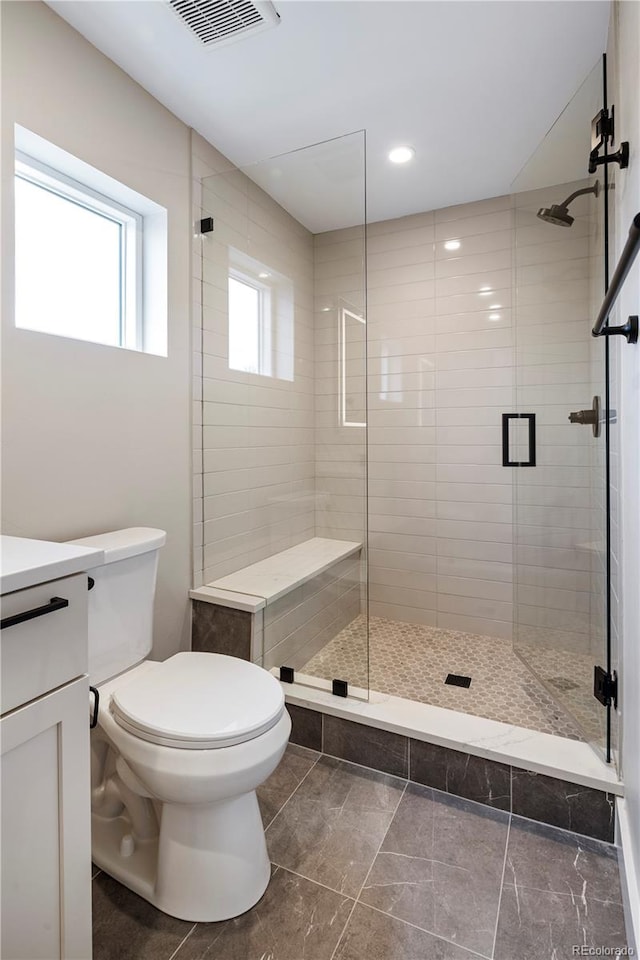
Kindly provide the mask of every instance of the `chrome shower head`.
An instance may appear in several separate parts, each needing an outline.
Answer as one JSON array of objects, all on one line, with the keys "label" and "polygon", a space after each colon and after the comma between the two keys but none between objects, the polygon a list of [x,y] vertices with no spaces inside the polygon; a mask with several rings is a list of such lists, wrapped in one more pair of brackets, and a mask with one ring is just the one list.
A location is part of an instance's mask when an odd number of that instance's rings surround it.
[{"label": "chrome shower head", "polygon": [[586,188],[576,191],[569,196],[566,200],[559,204],[553,204],[547,208],[540,208],[537,214],[538,217],[544,221],[558,226],[571,227],[575,219],[569,213],[568,208],[569,204],[579,196],[587,194],[593,194],[598,198],[600,186],[597,180],[592,187]]}]

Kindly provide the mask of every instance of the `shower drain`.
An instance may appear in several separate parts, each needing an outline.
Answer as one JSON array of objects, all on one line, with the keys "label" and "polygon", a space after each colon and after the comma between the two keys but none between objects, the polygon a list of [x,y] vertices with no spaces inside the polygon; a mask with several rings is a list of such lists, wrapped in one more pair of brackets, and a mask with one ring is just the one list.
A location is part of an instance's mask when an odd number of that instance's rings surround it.
[{"label": "shower drain", "polygon": [[471,684],[471,677],[455,674],[449,673],[446,678],[444,682],[445,684],[457,686],[465,688],[469,688]]}]

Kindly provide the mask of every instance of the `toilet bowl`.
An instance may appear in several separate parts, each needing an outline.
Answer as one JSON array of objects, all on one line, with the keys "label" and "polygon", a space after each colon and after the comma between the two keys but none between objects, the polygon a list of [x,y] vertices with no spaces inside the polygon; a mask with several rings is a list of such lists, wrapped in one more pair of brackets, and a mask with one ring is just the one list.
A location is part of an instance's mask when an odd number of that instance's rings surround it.
[{"label": "toilet bowl", "polygon": [[92,733],[92,844],[94,863],[168,914],[190,921],[224,920],[246,911],[260,899],[270,879],[270,864],[255,790],[276,768],[284,752],[292,728],[279,684],[267,671],[236,658],[206,653],[180,653],[161,663],[147,661],[99,688],[98,726]]},{"label": "toilet bowl", "polygon": [[137,528],[73,542],[97,546],[105,552],[105,566],[90,572],[94,585],[89,593],[89,675],[99,694],[97,725],[91,732],[92,824],[92,856],[98,866],[164,912],[195,923],[230,919],[250,909],[263,895],[270,879],[270,866],[256,790],[276,768],[287,746],[291,725],[280,684],[270,673],[245,660],[217,654],[183,651],[162,662],[139,658],[140,651],[150,652],[151,612],[132,608],[153,603],[158,548],[164,541],[164,532]]}]

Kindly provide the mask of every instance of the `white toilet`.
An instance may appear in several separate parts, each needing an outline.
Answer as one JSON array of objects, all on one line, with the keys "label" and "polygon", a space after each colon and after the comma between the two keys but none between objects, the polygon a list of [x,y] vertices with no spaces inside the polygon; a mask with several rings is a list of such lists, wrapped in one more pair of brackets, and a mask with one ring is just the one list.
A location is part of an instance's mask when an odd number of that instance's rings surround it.
[{"label": "white toilet", "polygon": [[152,614],[159,550],[167,538],[163,530],[130,528],[72,542],[104,550],[105,565],[89,572],[94,584],[89,593],[89,681],[99,689],[98,723],[92,734],[92,851],[95,864],[164,912],[188,921],[220,921],[246,912],[260,899],[269,882],[270,866],[255,789],[277,768],[292,729],[280,684],[271,674],[254,664],[228,656],[194,652],[178,653],[162,663],[146,660],[152,645]]}]

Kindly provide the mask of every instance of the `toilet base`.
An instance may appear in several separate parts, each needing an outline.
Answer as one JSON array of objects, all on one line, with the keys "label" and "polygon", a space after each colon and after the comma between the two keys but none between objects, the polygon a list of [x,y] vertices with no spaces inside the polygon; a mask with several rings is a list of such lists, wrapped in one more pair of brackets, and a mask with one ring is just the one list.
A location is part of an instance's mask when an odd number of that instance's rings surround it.
[{"label": "toilet base", "polygon": [[131,823],[126,814],[110,818],[92,815],[92,850],[94,862],[108,874],[167,914],[190,922],[208,922],[226,920],[244,913],[258,902],[268,885],[271,870],[256,793],[252,793],[206,805],[165,803],[161,805],[160,829],[158,838],[142,840],[133,837]]}]

